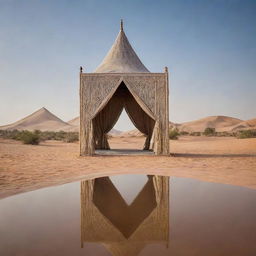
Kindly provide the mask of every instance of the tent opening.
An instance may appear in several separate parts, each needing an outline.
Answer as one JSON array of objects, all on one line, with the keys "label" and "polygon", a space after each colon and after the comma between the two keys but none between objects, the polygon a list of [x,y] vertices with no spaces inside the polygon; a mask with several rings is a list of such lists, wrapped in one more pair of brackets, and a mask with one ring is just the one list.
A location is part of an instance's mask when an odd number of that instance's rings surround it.
[{"label": "tent opening", "polygon": [[129,132],[137,130],[133,123],[132,122],[124,108],[123,109],[119,118],[113,128],[110,132],[111,135],[113,129],[115,131],[120,134],[121,133],[125,134]]},{"label": "tent opening", "polygon": [[[121,114],[123,110],[125,110],[133,124],[141,133],[145,135],[145,141],[141,148],[133,148],[135,149],[146,150],[150,150],[150,142],[152,137],[153,131],[155,124],[155,120],[150,117],[142,108],[140,104],[136,100],[131,93],[127,87],[123,81],[117,89],[111,98],[100,112],[94,117],[93,121],[94,141],[94,145],[96,150],[106,150],[110,149],[110,144],[115,144],[110,142],[112,138],[108,139],[107,133],[114,127]],[[120,145],[123,148],[118,148],[120,149],[131,149],[131,145],[126,144]],[[117,147],[115,145],[115,150]],[[125,148],[122,146],[126,146]]]}]

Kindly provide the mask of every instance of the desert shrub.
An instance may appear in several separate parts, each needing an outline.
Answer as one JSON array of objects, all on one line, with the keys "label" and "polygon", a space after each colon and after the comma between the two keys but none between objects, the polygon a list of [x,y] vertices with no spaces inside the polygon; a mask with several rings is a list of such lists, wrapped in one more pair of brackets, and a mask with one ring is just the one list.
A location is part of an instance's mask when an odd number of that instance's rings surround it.
[{"label": "desert shrub", "polygon": [[256,138],[256,130],[241,130],[243,131],[239,131],[237,134],[237,138],[243,139],[246,138]]},{"label": "desert shrub", "polygon": [[212,128],[208,127],[204,130],[203,134],[206,136],[214,136],[216,133],[215,128]]},{"label": "desert shrub", "polygon": [[57,140],[64,140],[66,136],[67,133],[63,131],[57,131],[59,132],[55,132],[55,134],[54,139]]},{"label": "desert shrub", "polygon": [[181,130],[180,135],[189,135],[189,132],[183,131],[182,132]]},{"label": "desert shrub", "polygon": [[62,140],[69,143],[75,142],[79,140],[79,136],[77,132],[67,132],[64,139]]},{"label": "desert shrub", "polygon": [[47,140],[55,140],[69,142],[74,142],[79,140],[79,133],[77,132],[67,132],[61,131],[57,132],[49,131],[44,131],[36,130],[32,132],[28,131],[24,131],[12,130],[13,131],[5,130],[0,130],[0,137],[6,139],[11,139],[23,141],[26,144],[39,144],[39,142]]},{"label": "desert shrub", "polygon": [[40,141],[40,137],[39,134],[38,134],[34,132],[27,131],[23,131],[21,132],[20,133],[18,139],[22,141],[25,145],[26,144],[38,145]]},{"label": "desert shrub", "polygon": [[201,132],[192,132],[191,131],[190,136],[201,136]]},{"label": "desert shrub", "polygon": [[16,130],[0,130],[0,137],[4,139],[17,139],[18,135],[19,135],[20,131]]},{"label": "desert shrub", "polygon": [[45,132],[41,132],[40,135],[40,140],[44,141],[47,140],[55,140],[56,134],[56,132],[50,131],[43,131]]},{"label": "desert shrub", "polygon": [[179,133],[178,129],[174,128],[176,129],[170,129],[169,132],[169,139],[173,140],[177,140],[178,139]]},{"label": "desert shrub", "polygon": [[44,141],[47,140],[55,140],[67,142],[74,142],[79,140],[79,133],[77,132],[70,132],[60,131],[56,132],[50,131],[39,132],[40,140]]},{"label": "desert shrub", "polygon": [[9,138],[12,139],[16,140],[20,138],[19,137],[20,131],[16,130],[12,130],[14,131],[10,131]]},{"label": "desert shrub", "polygon": [[234,132],[228,132],[224,131],[226,132],[217,132],[216,131],[215,136],[220,137],[235,137],[236,135],[236,133]]},{"label": "desert shrub", "polygon": [[35,132],[34,133],[38,135],[39,135],[43,132],[37,129],[33,131]]}]

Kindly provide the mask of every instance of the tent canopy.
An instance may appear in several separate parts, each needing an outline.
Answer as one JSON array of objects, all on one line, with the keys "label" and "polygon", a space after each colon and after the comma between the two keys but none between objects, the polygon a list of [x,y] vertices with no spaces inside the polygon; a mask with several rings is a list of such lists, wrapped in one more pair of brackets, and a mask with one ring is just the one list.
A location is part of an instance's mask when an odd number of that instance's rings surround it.
[{"label": "tent canopy", "polygon": [[123,30],[123,24],[121,21],[121,28],[114,44],[98,68],[92,73],[86,73],[80,72],[80,155],[93,155],[96,149],[109,149],[106,135],[114,126],[124,108],[137,129],[146,135],[146,141],[143,149],[152,149],[157,154],[169,155],[169,140],[168,136],[169,122],[168,81],[168,72],[167,67],[163,73],[150,73],[140,60],[130,44]]},{"label": "tent canopy", "polygon": [[100,65],[96,68],[95,72],[98,73],[120,73],[141,72],[149,72],[148,70],[141,61],[133,49],[128,40],[123,29],[123,23],[121,20],[121,26],[120,31],[112,47]]}]

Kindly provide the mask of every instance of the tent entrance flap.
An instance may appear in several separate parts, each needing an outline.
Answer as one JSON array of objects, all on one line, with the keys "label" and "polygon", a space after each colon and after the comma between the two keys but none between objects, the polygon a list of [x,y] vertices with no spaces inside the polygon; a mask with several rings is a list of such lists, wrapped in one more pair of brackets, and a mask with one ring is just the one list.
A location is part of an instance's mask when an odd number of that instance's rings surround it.
[{"label": "tent entrance flap", "polygon": [[113,128],[117,121],[123,109],[124,108],[135,127],[141,132],[146,135],[146,139],[143,150],[150,150],[150,143],[153,131],[155,124],[155,120],[150,117],[142,108],[133,96],[123,81],[121,83],[113,95],[101,111],[99,111],[93,119],[93,123],[94,141],[95,149],[110,149],[107,138],[107,133]]}]

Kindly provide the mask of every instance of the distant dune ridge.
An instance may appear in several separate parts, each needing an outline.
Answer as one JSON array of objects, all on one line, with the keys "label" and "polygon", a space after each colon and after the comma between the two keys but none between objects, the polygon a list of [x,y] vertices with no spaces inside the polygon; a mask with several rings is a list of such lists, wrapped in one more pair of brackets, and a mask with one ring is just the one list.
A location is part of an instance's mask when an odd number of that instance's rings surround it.
[{"label": "distant dune ridge", "polygon": [[[14,123],[8,125],[0,126],[0,130],[28,130],[32,131],[37,129],[43,131],[55,131],[78,132],[79,130],[79,124],[80,120],[79,116],[74,118],[67,122],[65,122],[59,118],[43,107],[30,115]],[[217,132],[233,132],[241,130],[256,129],[256,118],[245,121],[236,118],[225,116],[211,116],[193,121],[183,123],[179,124],[170,122],[170,128],[177,128],[181,131],[190,132],[202,132],[208,127],[215,128]],[[139,137],[144,135],[136,129],[129,131],[122,132],[114,129],[112,129],[109,134],[113,136],[130,137]]]},{"label": "distant dune ridge", "polygon": [[[31,131],[35,130],[48,131],[55,131],[78,132],[79,130],[79,125],[80,119],[81,118],[77,117],[67,122],[65,122],[50,112],[50,111],[43,107],[24,118],[18,121],[8,125],[0,126],[0,130],[27,130]],[[113,129],[110,132],[111,135],[117,135],[121,133],[122,132],[117,130]]]},{"label": "distant dune ridge", "polygon": [[139,131],[140,130],[134,129],[133,130],[121,132],[122,133],[117,136],[124,137],[140,137],[145,135]]},{"label": "distant dune ridge", "polygon": [[232,127],[230,127],[231,131],[244,130],[252,129],[256,129],[256,118],[252,119],[245,121],[240,122],[242,123],[237,124]]},{"label": "distant dune ridge", "polygon": [[210,127],[211,128],[215,128],[217,132],[226,131],[231,131],[231,127],[233,127],[238,124],[243,122],[244,121],[236,118],[224,116],[209,116],[211,117],[207,117],[197,120],[188,122],[178,125],[178,129],[181,131],[190,132],[203,132],[206,128]]},{"label": "distant dune ridge", "polygon": [[67,122],[70,123],[68,124],[75,126],[79,126],[80,121],[80,117],[79,116],[75,118],[74,118]]},{"label": "distant dune ridge", "polygon": [[16,130],[14,129],[21,130],[29,130],[31,131],[36,130],[47,131],[45,130],[52,131],[57,131],[62,130],[70,126],[70,125],[59,118],[43,107],[43,108],[40,109],[34,112],[30,115],[14,123],[0,127],[1,130]]},{"label": "distant dune ridge", "polygon": [[[71,124],[71,128],[67,128],[66,132],[67,131],[77,131],[78,133],[79,129],[80,122],[80,118],[79,116],[75,118],[74,118],[67,122],[70,126]],[[113,135],[118,135],[122,133],[122,132],[115,129],[112,129],[109,133],[109,134],[115,136]]]}]

